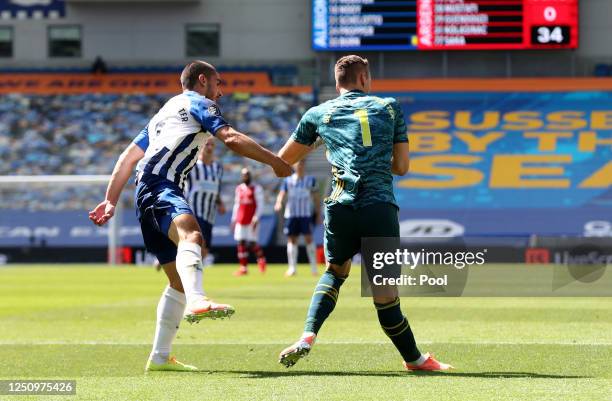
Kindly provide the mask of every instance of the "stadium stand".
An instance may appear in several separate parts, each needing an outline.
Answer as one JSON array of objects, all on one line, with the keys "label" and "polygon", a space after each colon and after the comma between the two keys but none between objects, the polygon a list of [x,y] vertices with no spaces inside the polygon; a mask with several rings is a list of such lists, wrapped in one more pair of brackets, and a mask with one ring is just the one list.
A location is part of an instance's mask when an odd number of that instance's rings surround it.
[{"label": "stadium stand", "polygon": [[[110,174],[119,153],[144,126],[148,120],[171,95],[113,94],[80,94],[32,95],[13,93],[5,96],[0,108],[0,131],[7,134],[0,136],[0,156],[4,160],[0,167],[0,175],[79,174]],[[271,149],[278,149],[298,122],[301,115],[312,103],[311,93],[259,95],[235,92],[222,98],[220,104],[226,119],[240,130],[250,134],[256,140]],[[99,196],[99,190],[83,191],[59,190],[55,193],[46,192],[44,196],[3,189],[0,208],[39,210],[87,209]],[[225,166],[227,184],[224,198],[231,197],[231,184],[238,181],[241,166],[250,164],[221,146],[219,150],[219,157]],[[263,185],[271,197],[278,183],[271,170],[253,164],[255,179]]]}]

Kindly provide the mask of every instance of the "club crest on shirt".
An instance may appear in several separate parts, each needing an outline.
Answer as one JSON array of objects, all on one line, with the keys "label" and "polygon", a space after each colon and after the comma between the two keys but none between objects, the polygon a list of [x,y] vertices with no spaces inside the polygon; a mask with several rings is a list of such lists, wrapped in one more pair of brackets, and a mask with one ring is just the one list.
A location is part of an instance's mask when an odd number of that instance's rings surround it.
[{"label": "club crest on shirt", "polygon": [[213,104],[214,105],[210,105],[207,110],[210,115],[220,116],[220,111],[217,105]]}]

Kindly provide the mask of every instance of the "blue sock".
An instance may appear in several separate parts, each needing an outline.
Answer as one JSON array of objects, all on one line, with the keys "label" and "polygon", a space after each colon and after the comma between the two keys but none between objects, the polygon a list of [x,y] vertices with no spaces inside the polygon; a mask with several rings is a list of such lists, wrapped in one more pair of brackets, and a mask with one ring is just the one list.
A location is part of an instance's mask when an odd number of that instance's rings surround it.
[{"label": "blue sock", "polygon": [[386,304],[374,304],[376,308],[379,321],[384,332],[391,340],[406,362],[412,362],[418,360],[421,354],[416,345],[415,339],[406,317],[402,314],[400,306],[400,301],[397,297],[394,301]]},{"label": "blue sock", "polygon": [[313,294],[305,323],[304,332],[313,332],[316,334],[335,307],[338,297],[340,288],[345,279],[336,276],[329,270],[322,274]]}]

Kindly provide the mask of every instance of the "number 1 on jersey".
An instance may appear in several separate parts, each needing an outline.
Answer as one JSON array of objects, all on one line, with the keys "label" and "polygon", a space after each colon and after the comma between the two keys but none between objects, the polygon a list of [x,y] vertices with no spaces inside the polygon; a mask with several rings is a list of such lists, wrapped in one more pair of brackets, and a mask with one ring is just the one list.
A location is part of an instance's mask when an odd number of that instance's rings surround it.
[{"label": "number 1 on jersey", "polygon": [[362,142],[363,146],[368,147],[372,146],[370,127],[367,110],[365,109],[359,109],[354,112],[355,116],[359,119],[361,128]]}]

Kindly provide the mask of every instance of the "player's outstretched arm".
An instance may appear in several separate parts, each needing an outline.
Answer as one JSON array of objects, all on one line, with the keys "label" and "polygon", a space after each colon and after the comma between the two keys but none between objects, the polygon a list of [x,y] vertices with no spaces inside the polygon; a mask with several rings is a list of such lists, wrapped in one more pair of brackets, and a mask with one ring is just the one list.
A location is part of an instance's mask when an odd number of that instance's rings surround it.
[{"label": "player's outstretched arm", "polygon": [[280,190],[277,196],[277,197],[274,208],[275,212],[279,213],[282,209],[283,205],[286,195],[286,191],[284,190]]},{"label": "player's outstretched arm", "polygon": [[243,156],[260,162],[268,165],[273,168],[275,174],[279,177],[286,177],[293,173],[291,166],[273,153],[263,147],[246,135],[236,130],[230,126],[224,126],[215,131],[215,136],[221,140],[231,150]]},{"label": "player's outstretched arm", "polygon": [[402,142],[393,144],[393,148],[392,165],[391,170],[393,174],[400,176],[407,174],[409,170],[409,146],[408,142]]},{"label": "player's outstretched arm", "polygon": [[235,190],[234,203],[232,208],[231,221],[231,230],[233,231],[235,227],[238,212],[240,203],[240,198],[238,188],[237,186]]},{"label": "player's outstretched arm", "polygon": [[296,141],[292,138],[290,138],[279,152],[278,154],[280,158],[291,165],[296,163],[304,158],[314,147],[306,145],[300,143]]},{"label": "player's outstretched arm", "polygon": [[105,200],[96,206],[93,210],[89,212],[89,218],[95,224],[100,226],[106,223],[114,214],[115,207],[119,199],[122,190],[132,173],[132,172],[138,161],[144,157],[144,152],[136,143],[131,143],[120,156],[114,167],[107,189]]},{"label": "player's outstretched arm", "polygon": [[256,207],[253,218],[251,224],[255,229],[258,224],[263,213],[264,205],[264,196],[263,189],[260,185],[256,185],[254,194],[255,198]]},{"label": "player's outstretched arm", "polygon": [[226,212],[226,208],[224,203],[220,195],[218,195],[216,200],[217,210],[219,214],[224,215]]}]

